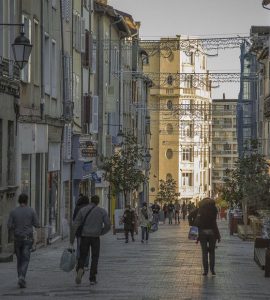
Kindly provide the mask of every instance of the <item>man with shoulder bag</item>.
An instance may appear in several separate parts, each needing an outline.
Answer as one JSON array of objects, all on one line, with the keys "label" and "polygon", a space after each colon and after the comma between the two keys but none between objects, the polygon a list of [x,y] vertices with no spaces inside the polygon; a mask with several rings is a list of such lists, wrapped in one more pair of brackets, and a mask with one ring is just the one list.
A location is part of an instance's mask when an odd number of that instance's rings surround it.
[{"label": "man with shoulder bag", "polygon": [[91,197],[91,203],[79,210],[73,224],[70,236],[70,242],[73,247],[74,241],[76,235],[81,237],[80,250],[80,256],[78,261],[77,270],[76,283],[80,285],[82,277],[84,273],[84,264],[90,248],[91,248],[91,262],[90,275],[89,279],[91,285],[97,283],[96,278],[99,257],[100,249],[100,236],[106,234],[110,230],[111,224],[107,212],[102,208],[98,207],[99,201],[99,197],[95,195]]}]

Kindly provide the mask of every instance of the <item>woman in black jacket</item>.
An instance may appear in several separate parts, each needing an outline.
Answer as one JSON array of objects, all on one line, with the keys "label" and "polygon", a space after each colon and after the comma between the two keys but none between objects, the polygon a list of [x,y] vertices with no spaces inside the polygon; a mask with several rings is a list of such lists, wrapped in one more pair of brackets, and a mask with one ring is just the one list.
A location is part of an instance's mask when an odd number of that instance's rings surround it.
[{"label": "woman in black jacket", "polygon": [[[215,205],[215,201],[210,198],[204,198],[199,206],[198,214],[199,222],[198,221],[199,227],[199,240],[201,245],[202,253],[202,259],[204,271],[203,275],[206,276],[208,273],[209,267],[210,264],[210,270],[213,276],[216,276],[215,269],[215,255],[216,241],[220,242],[220,234],[218,229],[216,220],[218,211]],[[209,254],[209,266],[208,264],[208,252]]]}]

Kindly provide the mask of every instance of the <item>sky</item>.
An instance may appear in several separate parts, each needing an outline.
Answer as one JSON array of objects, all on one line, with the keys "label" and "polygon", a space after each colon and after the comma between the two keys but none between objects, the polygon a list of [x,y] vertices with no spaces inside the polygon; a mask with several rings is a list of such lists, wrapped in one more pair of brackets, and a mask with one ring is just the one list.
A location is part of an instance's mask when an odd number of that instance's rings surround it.
[{"label": "sky", "polygon": [[[144,39],[157,39],[160,37],[165,37],[179,35],[193,35],[203,37],[248,36],[252,25],[270,26],[270,10],[263,9],[262,4],[262,0],[166,0],[108,0],[108,4],[115,8],[131,14],[135,21],[141,21],[140,36]],[[239,60],[240,50],[226,50],[219,53],[218,58],[208,58],[208,69],[213,72],[239,72],[240,63]],[[234,98],[238,96],[239,88],[239,84],[225,85],[213,92],[213,98],[220,98],[224,91],[226,94],[226,98]]]}]

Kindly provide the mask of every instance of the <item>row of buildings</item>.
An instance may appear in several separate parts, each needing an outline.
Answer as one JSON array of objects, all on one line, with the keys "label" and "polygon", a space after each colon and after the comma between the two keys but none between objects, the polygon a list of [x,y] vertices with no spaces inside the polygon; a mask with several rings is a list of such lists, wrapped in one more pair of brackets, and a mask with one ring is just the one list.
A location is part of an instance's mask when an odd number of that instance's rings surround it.
[{"label": "row of buildings", "polygon": [[[110,192],[109,184],[103,180],[101,157],[112,155],[115,145],[119,145],[119,136],[128,132],[136,136],[139,144],[149,151],[149,117],[147,113],[147,98],[150,80],[142,74],[143,59],[146,54],[138,45],[140,24],[134,21],[131,15],[117,10],[107,4],[107,1],[79,0],[28,0],[24,1],[10,0],[0,0],[0,164],[0,252],[9,250],[12,245],[11,235],[6,229],[8,214],[17,204],[17,196],[22,192],[28,194],[30,205],[36,210],[42,226],[37,233],[38,242],[49,243],[60,237],[67,237],[75,203],[80,193],[88,195],[99,194],[101,199],[101,205],[112,214],[115,207],[121,205]],[[14,26],[10,24],[23,24],[24,32],[33,46],[28,64],[20,71],[15,63],[12,55],[11,46],[21,26]],[[147,200],[148,185],[144,183],[133,196],[141,201]],[[147,173],[147,164],[141,164],[141,168]],[[133,109],[135,104],[139,106],[140,110]]]}]

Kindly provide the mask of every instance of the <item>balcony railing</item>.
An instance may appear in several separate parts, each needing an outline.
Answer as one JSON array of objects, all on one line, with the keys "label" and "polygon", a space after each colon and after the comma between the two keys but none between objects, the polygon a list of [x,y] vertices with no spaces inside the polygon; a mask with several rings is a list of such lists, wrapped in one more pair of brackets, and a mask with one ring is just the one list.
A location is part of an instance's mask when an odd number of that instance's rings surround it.
[{"label": "balcony railing", "polygon": [[19,68],[15,63],[14,61],[0,57],[0,92],[6,94],[14,95],[15,96],[19,96],[20,92],[20,85],[19,87],[20,81],[20,72]]}]

